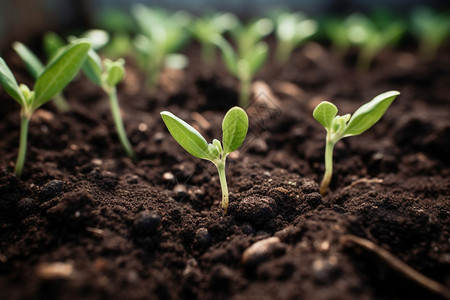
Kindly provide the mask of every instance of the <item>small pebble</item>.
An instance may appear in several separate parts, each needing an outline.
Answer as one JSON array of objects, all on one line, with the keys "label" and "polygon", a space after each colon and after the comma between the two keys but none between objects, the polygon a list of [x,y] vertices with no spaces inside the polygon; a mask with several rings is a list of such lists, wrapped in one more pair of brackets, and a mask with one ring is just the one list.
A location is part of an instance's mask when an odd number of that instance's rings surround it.
[{"label": "small pebble", "polygon": [[63,183],[59,180],[53,180],[49,182],[42,186],[41,190],[38,195],[38,198],[40,202],[45,202],[63,194],[64,190]]},{"label": "small pebble", "polygon": [[263,224],[272,219],[276,216],[276,203],[274,199],[270,197],[264,196],[249,196],[242,200],[238,205],[237,210],[237,214],[239,218],[240,218],[259,225]]},{"label": "small pebble", "polygon": [[196,233],[195,240],[196,244],[200,247],[205,248],[209,246],[211,242],[211,237],[207,229],[205,228],[199,228]]},{"label": "small pebble", "polygon": [[175,177],[172,173],[168,172],[165,172],[162,176],[164,180],[169,181],[171,181],[175,179]]},{"label": "small pebble", "polygon": [[36,268],[36,276],[41,279],[47,280],[66,279],[67,279],[72,275],[73,271],[73,265],[72,263],[60,262],[53,262],[51,263],[40,263]]},{"label": "small pebble", "polygon": [[336,276],[338,272],[337,262],[337,258],[334,256],[332,256],[326,259],[320,258],[319,258],[313,261],[312,267],[312,271],[314,279],[319,283],[327,283],[334,279]]},{"label": "small pebble", "polygon": [[139,183],[139,176],[135,175],[132,175],[129,179],[128,177],[127,183],[131,184],[135,184]]},{"label": "small pebble", "polygon": [[157,132],[153,137],[153,141],[156,143],[160,143],[164,140],[165,136],[162,132]]},{"label": "small pebble", "polygon": [[148,235],[155,232],[160,223],[161,219],[161,217],[158,213],[149,211],[143,211],[139,213],[138,213],[135,218],[133,224],[133,226],[137,233],[141,235]]},{"label": "small pebble", "polygon": [[286,245],[282,243],[278,237],[270,237],[265,239],[258,241],[253,244],[244,251],[242,257],[242,263],[248,268],[253,268],[265,261],[269,259],[272,255],[277,254],[281,252],[285,252]]}]

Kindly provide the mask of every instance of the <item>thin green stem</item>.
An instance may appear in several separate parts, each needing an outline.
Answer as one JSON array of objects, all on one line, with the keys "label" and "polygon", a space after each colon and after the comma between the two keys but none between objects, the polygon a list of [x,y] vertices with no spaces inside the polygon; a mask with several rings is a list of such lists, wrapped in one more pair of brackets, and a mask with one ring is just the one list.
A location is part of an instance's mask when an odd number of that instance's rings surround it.
[{"label": "thin green stem", "polygon": [[249,100],[251,92],[251,78],[247,78],[249,79],[242,79],[241,82],[240,92],[239,97],[239,101],[238,103],[240,107],[244,109],[247,107]]},{"label": "thin green stem", "polygon": [[57,94],[56,94],[53,99],[53,102],[57,109],[62,112],[66,112],[69,111],[69,105],[68,103],[61,92]]},{"label": "thin green stem", "polygon": [[115,87],[110,87],[107,92],[109,96],[110,102],[111,110],[117,133],[118,133],[119,140],[127,155],[129,157],[134,160],[136,159],[136,156],[126,134],[126,133],[120,112],[119,106],[116,89]]},{"label": "thin green stem", "polygon": [[328,187],[330,183],[332,177],[333,167],[333,149],[335,144],[332,140],[331,142],[330,139],[331,134],[327,133],[327,138],[325,152],[325,172],[324,177],[320,185],[320,192],[323,196],[325,194]]},{"label": "thin green stem", "polygon": [[206,42],[202,43],[201,44],[202,57],[205,62],[206,63],[210,65],[214,62],[215,56],[215,51],[216,49],[214,44]]},{"label": "thin green stem", "polygon": [[225,169],[225,161],[226,157],[223,157],[216,165],[216,166],[218,170],[221,187],[222,193],[222,207],[224,210],[224,214],[227,214],[228,205],[229,201],[229,197],[227,183]]},{"label": "thin green stem", "polygon": [[23,169],[26,155],[27,145],[27,139],[29,123],[29,117],[23,113],[21,113],[21,122],[20,135],[19,150],[14,172],[17,177],[21,177]]},{"label": "thin green stem", "polygon": [[279,63],[283,64],[287,62],[288,61],[291,54],[293,48],[291,43],[285,42],[279,42],[276,49],[275,56],[275,57],[278,62]]}]

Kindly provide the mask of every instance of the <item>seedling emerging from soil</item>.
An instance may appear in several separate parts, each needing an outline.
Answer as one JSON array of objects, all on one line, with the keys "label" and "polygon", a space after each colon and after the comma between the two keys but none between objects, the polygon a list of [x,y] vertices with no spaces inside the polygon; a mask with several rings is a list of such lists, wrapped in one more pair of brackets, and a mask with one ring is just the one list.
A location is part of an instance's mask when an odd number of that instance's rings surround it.
[{"label": "seedling emerging from soil", "polygon": [[275,31],[278,42],[275,57],[281,63],[285,63],[289,58],[293,50],[308,38],[317,32],[318,27],[316,21],[308,18],[304,14],[296,12],[298,13],[281,13],[276,19],[276,31]]},{"label": "seedling emerging from soil", "polygon": [[169,64],[171,68],[184,68],[187,64],[187,58],[180,54],[174,54],[189,40],[189,31],[186,29],[190,22],[190,15],[182,11],[171,13],[161,9],[150,8],[141,4],[137,4],[132,7],[132,14],[138,25],[141,33],[136,36],[133,42],[134,47],[137,51],[139,64],[146,73],[147,79],[147,83],[150,88],[155,88],[158,83],[159,75],[163,66]]},{"label": "seedling emerging from soil", "polygon": [[204,137],[195,129],[184,121],[167,111],[161,112],[162,118],[170,133],[179,144],[192,155],[199,158],[211,161],[217,168],[221,185],[222,193],[222,207],[227,214],[229,198],[228,189],[226,180],[225,165],[227,155],[236,150],[241,146],[246,136],[248,128],[248,117],[245,111],[238,107],[232,107],[226,114],[223,120],[222,127],[223,134],[222,145],[219,140],[215,139],[209,145]]},{"label": "seedling emerging from soil", "polygon": [[324,195],[331,180],[333,167],[333,149],[336,143],[343,138],[358,135],[364,132],[374,125],[384,114],[392,102],[400,93],[397,91],[389,91],[379,95],[369,102],[363,105],[355,111],[353,115],[348,114],[341,116],[337,115],[338,109],[334,104],[326,101],[321,102],[314,110],[313,117],[327,130],[325,153],[325,174],[320,186],[320,193]]},{"label": "seedling emerging from soil", "polygon": [[235,25],[230,31],[232,37],[236,45],[239,56],[244,56],[250,52],[254,47],[257,44],[265,37],[269,35],[273,31],[274,27],[273,21],[267,18],[261,18],[248,22],[250,23],[244,24],[237,22]]},{"label": "seedling emerging from soil", "polygon": [[88,52],[88,57],[83,67],[83,71],[92,82],[102,88],[108,96],[110,100],[110,106],[112,114],[119,140],[127,155],[129,157],[134,160],[137,158],[127,137],[120,111],[117,95],[116,86],[122,81],[125,76],[124,59],[119,59],[116,61],[112,61],[108,59],[101,60],[97,53],[92,49]]},{"label": "seedling emerging from soil", "polygon": [[423,60],[428,60],[434,57],[438,49],[450,34],[450,15],[447,13],[441,13],[435,12],[429,8],[423,7],[418,7],[411,14],[412,31],[419,41],[419,54]]},{"label": "seedling emerging from soil", "polygon": [[215,56],[216,46],[213,42],[213,38],[217,35],[222,35],[226,31],[232,28],[236,25],[237,21],[236,17],[230,13],[217,13],[215,14],[198,18],[191,24],[190,29],[194,37],[200,42],[202,51],[202,57],[205,62],[210,63],[214,62]]},{"label": "seedling emerging from soil", "polygon": [[406,29],[406,26],[403,21],[399,20],[390,22],[383,26],[379,26],[373,21],[367,17],[358,13],[356,13],[349,16],[345,21],[347,29],[347,33],[350,43],[360,48],[360,51],[356,67],[360,70],[365,71],[369,68],[371,63],[376,55],[382,50],[388,46],[392,46],[398,42],[403,35]]},{"label": "seedling emerging from soil", "polygon": [[55,58],[51,62],[38,76],[34,86],[34,90],[30,90],[25,84],[18,85],[14,76],[4,60],[0,57],[0,82],[7,93],[21,105],[21,125],[19,151],[15,168],[15,172],[16,176],[21,176],[25,160],[26,152],[29,121],[34,111],[47,102],[63,89],[75,76],[83,64],[87,54],[92,45],[88,42],[82,41],[78,41],[69,45]]},{"label": "seedling emerging from soil", "polygon": [[[23,44],[19,42],[14,42],[13,47],[17,54],[18,54],[25,64],[25,66],[28,71],[33,79],[37,80],[42,73],[44,72],[45,68],[44,64],[38,58],[28,47]],[[61,91],[56,94],[53,99],[54,103],[58,110],[65,112],[69,110],[69,106],[63,95]],[[57,49],[63,51],[65,44],[63,44]],[[52,56],[49,56],[49,61],[55,55],[57,51],[55,51]]]},{"label": "seedling emerging from soil", "polygon": [[229,72],[238,78],[240,82],[239,106],[243,108],[247,107],[251,91],[251,85],[254,75],[259,71],[266,61],[268,57],[268,45],[264,42],[259,42],[250,47],[243,53],[236,53],[228,42],[222,36],[216,36],[215,43],[222,51],[224,63]]}]

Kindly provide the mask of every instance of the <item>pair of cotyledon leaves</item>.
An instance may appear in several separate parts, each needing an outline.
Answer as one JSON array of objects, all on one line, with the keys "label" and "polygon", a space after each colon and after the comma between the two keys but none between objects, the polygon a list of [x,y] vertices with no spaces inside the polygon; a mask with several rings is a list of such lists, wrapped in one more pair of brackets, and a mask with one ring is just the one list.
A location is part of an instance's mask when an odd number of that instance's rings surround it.
[{"label": "pair of cotyledon leaves", "polygon": [[313,113],[314,118],[327,130],[338,135],[337,139],[343,138],[345,137],[358,135],[369,129],[373,125],[382,117],[387,109],[393,101],[400,93],[397,91],[389,91],[379,95],[369,102],[363,105],[355,111],[353,115],[348,114],[343,116],[337,116],[338,108],[333,104],[326,101],[321,102],[315,109]]},{"label": "pair of cotyledon leaves", "polygon": [[51,99],[69,83],[75,76],[83,64],[87,54],[91,47],[91,43],[86,41],[77,41],[67,46],[59,55],[54,58],[44,70],[39,75],[34,86],[34,95],[24,86],[19,86],[14,76],[4,60],[0,57],[0,82],[7,93],[23,107],[28,107],[31,111],[36,109]]},{"label": "pair of cotyledon leaves", "polygon": [[230,153],[239,148],[242,144],[246,136],[248,128],[248,117],[244,110],[239,107],[232,107],[226,114],[222,123],[223,138],[222,142],[223,146],[223,153],[220,148],[220,143],[213,142],[213,144],[208,144],[204,137],[194,128],[190,125],[170,112],[166,111],[161,112],[162,118],[170,133],[181,146],[192,155],[199,158],[209,160],[214,162],[220,160],[220,156],[225,157]]}]

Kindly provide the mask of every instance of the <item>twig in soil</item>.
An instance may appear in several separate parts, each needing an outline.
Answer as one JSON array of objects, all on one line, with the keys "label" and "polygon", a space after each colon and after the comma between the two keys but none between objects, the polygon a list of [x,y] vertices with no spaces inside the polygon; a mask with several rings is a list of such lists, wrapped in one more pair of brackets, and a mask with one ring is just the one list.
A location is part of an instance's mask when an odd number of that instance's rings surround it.
[{"label": "twig in soil", "polygon": [[343,188],[343,191],[345,191],[359,184],[364,183],[383,183],[383,179],[375,178],[370,178],[372,179],[366,178],[362,178],[353,182],[349,185]]},{"label": "twig in soil", "polygon": [[445,298],[450,299],[450,290],[433,279],[429,278],[415,270],[411,267],[403,262],[395,256],[372,242],[366,239],[361,238],[353,235],[346,235],[341,238],[340,241],[342,244],[346,244],[350,243],[355,244],[362,247],[367,250],[374,253],[384,260],[389,266],[402,274],[406,277],[429,290],[442,296]]}]

